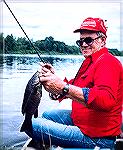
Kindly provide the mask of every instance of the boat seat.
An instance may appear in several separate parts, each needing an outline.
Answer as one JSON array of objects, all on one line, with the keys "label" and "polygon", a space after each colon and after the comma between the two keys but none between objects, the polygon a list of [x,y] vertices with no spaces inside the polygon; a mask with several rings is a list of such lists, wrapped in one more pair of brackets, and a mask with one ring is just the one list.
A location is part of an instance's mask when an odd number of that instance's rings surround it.
[{"label": "boat seat", "polygon": [[122,133],[117,137],[115,146],[115,150],[123,150],[123,118],[122,120],[122,124],[121,129]]}]

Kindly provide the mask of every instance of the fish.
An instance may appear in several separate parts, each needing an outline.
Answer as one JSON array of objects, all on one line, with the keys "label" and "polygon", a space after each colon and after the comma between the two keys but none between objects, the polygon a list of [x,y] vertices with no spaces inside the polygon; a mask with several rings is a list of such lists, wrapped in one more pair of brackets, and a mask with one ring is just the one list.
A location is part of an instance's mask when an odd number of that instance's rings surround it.
[{"label": "fish", "polygon": [[40,103],[42,95],[42,84],[43,83],[39,82],[39,71],[36,71],[30,79],[27,84],[25,90],[22,104],[21,111],[23,115],[24,116],[25,116],[24,122],[23,122],[21,127],[20,132],[24,132],[27,131],[32,132],[32,118],[34,114],[34,118],[37,118],[38,116],[38,107]]}]

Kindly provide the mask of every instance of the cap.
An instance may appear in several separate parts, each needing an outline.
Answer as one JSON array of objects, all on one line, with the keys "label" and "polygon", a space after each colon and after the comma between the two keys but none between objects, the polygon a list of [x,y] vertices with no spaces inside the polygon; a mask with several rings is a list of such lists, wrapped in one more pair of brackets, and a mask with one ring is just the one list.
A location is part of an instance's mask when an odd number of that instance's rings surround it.
[{"label": "cap", "polygon": [[103,20],[100,18],[95,18],[89,17],[85,19],[82,23],[80,27],[80,28],[75,30],[74,33],[81,32],[85,30],[95,31],[99,31],[105,34],[106,36],[107,29],[105,25]]}]

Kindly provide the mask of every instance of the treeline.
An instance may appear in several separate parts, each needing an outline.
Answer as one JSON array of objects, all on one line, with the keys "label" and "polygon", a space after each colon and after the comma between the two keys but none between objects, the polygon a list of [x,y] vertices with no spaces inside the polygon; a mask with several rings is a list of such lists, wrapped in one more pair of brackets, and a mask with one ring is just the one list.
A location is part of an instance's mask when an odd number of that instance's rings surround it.
[{"label": "treeline", "polygon": [[[3,33],[1,33],[0,36],[0,53],[9,54],[36,54],[35,48],[40,54],[43,54],[55,55],[60,54],[67,54],[80,55],[81,53],[79,47],[74,45],[75,46],[70,46],[65,44],[64,42],[57,41],[56,42],[52,36],[47,37],[43,40],[38,40],[34,42],[31,38],[31,42],[34,46],[34,49],[33,47],[30,43],[25,37],[21,37],[15,38],[12,34],[5,37],[4,38]],[[123,50],[122,52],[117,50],[118,49],[109,49],[110,52],[114,55],[119,56],[123,56]]]},{"label": "treeline", "polygon": [[109,52],[114,55],[117,56],[123,56],[123,51],[118,51],[118,49],[109,49]]},{"label": "treeline", "polygon": [[[70,46],[65,44],[64,42],[57,41],[56,42],[52,36],[47,37],[43,40],[38,40],[34,42],[32,39],[31,42],[34,46],[34,49],[33,47],[30,43],[25,37],[21,37],[15,38],[12,34],[5,37],[4,38],[2,33],[0,36],[0,43],[1,47],[0,48],[2,54],[2,43],[3,45],[3,49],[4,49],[3,53],[8,54],[36,54],[35,48],[40,54],[48,54],[52,55],[61,54],[80,54],[80,51],[78,47],[74,46]],[[4,43],[1,42],[5,41],[4,42]]]}]

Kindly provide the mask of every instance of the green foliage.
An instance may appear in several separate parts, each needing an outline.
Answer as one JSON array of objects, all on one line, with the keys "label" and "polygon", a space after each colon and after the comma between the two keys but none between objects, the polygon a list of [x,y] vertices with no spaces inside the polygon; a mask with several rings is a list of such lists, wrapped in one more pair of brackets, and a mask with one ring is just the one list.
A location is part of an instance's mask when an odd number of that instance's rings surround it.
[{"label": "green foliage", "polygon": [[64,43],[64,42],[57,41],[56,42],[52,36],[47,37],[43,40],[38,40],[35,42],[31,41],[34,46],[34,49],[33,46],[29,44],[31,43],[25,38],[19,37],[16,39],[14,38],[12,34],[10,35],[6,35],[8,36],[4,39],[5,43],[5,51],[6,55],[7,53],[14,54],[12,53],[17,54],[36,54],[35,48],[36,49],[37,49],[40,54],[48,54],[52,55],[61,54],[77,54],[81,53],[79,52],[79,48],[75,46],[69,46]]},{"label": "green foliage", "polygon": [[119,51],[116,49],[108,49],[111,54],[117,56],[123,56],[123,51]]},{"label": "green foliage", "polygon": [[0,36],[0,54],[4,53],[3,52],[3,44],[4,38],[3,37],[3,33],[1,33]]},{"label": "green foliage", "polygon": [[[75,46],[76,45],[72,46],[67,45],[63,42],[57,41],[56,42],[52,36],[47,37],[43,40],[38,40],[34,42],[31,39],[31,41],[34,46],[34,49],[33,47],[28,40],[24,37],[19,37],[16,39],[12,34],[5,37],[3,37],[3,33],[1,33],[0,36],[0,53],[2,53],[3,51],[3,44],[4,42],[4,53],[7,54],[36,54],[35,48],[41,54],[57,55],[58,54],[70,54],[77,55],[81,54],[80,51],[79,47]],[[116,49],[109,49],[109,52],[113,54],[114,55],[119,56],[123,56],[123,51],[119,51]]]},{"label": "green foliage", "polygon": [[5,45],[3,46],[5,46],[4,49],[4,53],[8,54],[11,53],[16,53],[16,47],[17,45],[16,40],[13,36],[12,33],[11,35],[7,35],[7,36],[4,40]]},{"label": "green foliage", "polygon": [[26,54],[30,54],[35,52],[32,50],[32,46],[31,46],[29,41],[25,38],[21,38],[23,37],[19,38],[16,40],[17,45],[16,46],[16,51],[17,53],[21,53],[24,54],[22,53]]}]

